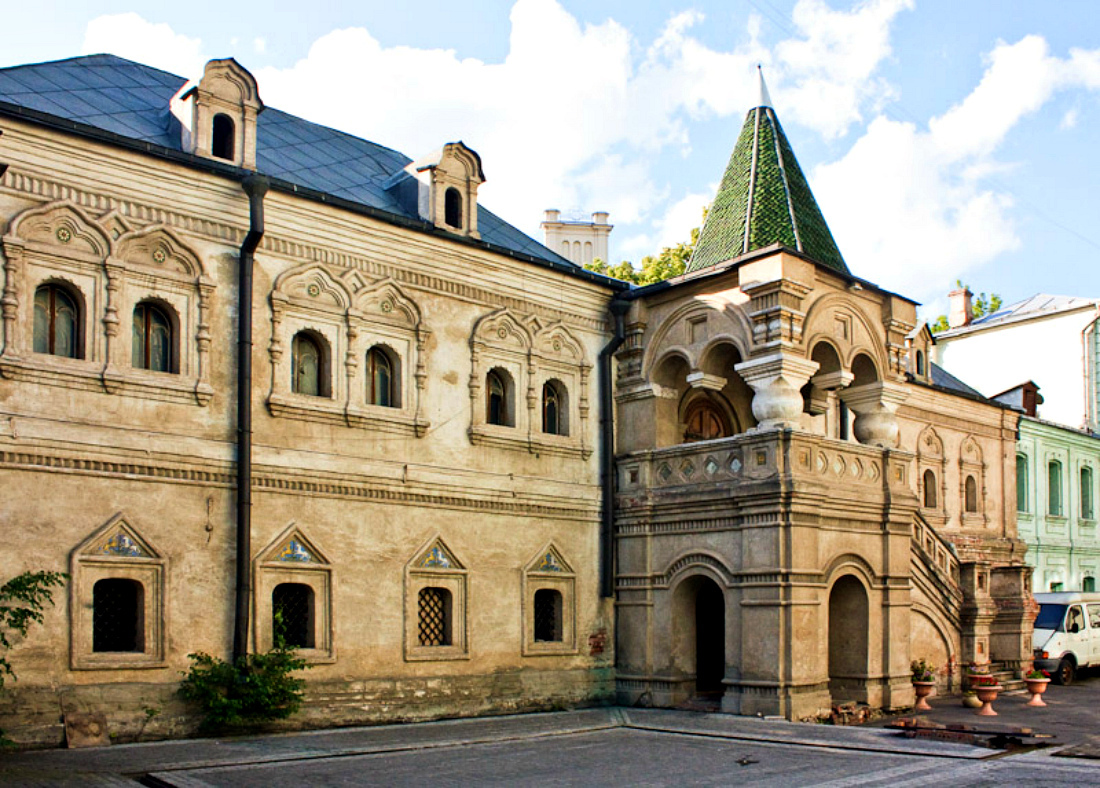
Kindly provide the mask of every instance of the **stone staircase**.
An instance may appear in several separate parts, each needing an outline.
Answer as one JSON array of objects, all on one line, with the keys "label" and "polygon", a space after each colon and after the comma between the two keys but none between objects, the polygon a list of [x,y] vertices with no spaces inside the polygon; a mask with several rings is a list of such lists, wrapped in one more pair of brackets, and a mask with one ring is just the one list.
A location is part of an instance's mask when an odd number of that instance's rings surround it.
[{"label": "stone staircase", "polygon": [[1006,669],[1004,664],[999,662],[992,662],[989,666],[989,673],[997,679],[1002,688],[1005,693],[1025,690],[1026,686],[1022,678],[1018,678],[1014,671]]}]

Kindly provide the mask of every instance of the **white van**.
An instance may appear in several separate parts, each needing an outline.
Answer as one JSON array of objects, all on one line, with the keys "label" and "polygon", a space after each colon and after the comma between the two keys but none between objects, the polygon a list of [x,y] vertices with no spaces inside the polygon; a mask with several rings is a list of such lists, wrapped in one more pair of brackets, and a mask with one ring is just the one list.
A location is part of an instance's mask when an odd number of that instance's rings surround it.
[{"label": "white van", "polygon": [[1033,594],[1040,607],[1040,612],[1034,623],[1033,644],[1035,667],[1049,672],[1053,681],[1060,684],[1071,684],[1078,669],[1100,665],[1100,593],[1059,592]]}]

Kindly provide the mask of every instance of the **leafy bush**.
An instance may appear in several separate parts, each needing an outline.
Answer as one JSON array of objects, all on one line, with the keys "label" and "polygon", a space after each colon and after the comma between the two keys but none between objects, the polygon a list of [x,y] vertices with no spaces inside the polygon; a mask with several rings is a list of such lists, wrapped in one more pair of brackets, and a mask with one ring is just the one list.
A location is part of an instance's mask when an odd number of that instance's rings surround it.
[{"label": "leafy bush", "polygon": [[279,638],[274,648],[265,654],[246,655],[232,664],[202,652],[189,654],[192,664],[181,684],[179,692],[184,698],[200,705],[203,712],[202,728],[208,731],[250,727],[262,723],[289,717],[300,708],[303,697],[304,680],[290,676],[295,671],[309,667]]},{"label": "leafy bush", "polygon": [[17,678],[5,654],[12,644],[9,638],[15,636],[25,636],[31,623],[42,623],[44,606],[52,603],[53,587],[63,585],[68,576],[60,572],[40,571],[36,572],[25,572],[9,580],[0,587],[0,690],[4,687],[6,677]]}]

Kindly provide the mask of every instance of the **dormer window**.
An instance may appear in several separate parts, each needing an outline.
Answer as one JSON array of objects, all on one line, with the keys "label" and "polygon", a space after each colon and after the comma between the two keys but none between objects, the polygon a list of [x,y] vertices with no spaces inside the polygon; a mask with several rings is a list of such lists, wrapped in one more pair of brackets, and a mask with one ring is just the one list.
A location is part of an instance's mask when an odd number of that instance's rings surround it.
[{"label": "dormer window", "polygon": [[452,186],[446,189],[445,198],[445,223],[453,228],[462,229],[462,197],[458,190]]},{"label": "dormer window", "polygon": [[220,113],[213,117],[211,151],[213,156],[230,161],[234,160],[235,125],[232,119],[226,114]]},{"label": "dormer window", "polygon": [[186,83],[169,102],[170,112],[180,121],[182,149],[199,156],[225,161],[246,169],[256,170],[257,115],[264,109],[255,78],[234,59],[209,60],[200,81]]},{"label": "dormer window", "polygon": [[478,220],[477,189],[485,180],[479,155],[461,142],[452,142],[426,156],[411,163],[387,180],[385,188],[394,195],[407,211],[434,226],[456,235],[479,239]]},{"label": "dormer window", "polygon": [[924,353],[919,349],[916,354],[916,374],[923,377],[926,374],[925,369],[925,360]]}]

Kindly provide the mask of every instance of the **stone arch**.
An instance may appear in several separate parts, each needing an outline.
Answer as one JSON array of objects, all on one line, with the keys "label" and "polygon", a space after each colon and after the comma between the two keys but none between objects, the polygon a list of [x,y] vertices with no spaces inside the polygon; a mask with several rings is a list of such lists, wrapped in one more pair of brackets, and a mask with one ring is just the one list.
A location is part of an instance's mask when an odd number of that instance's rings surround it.
[{"label": "stone arch", "polygon": [[726,606],[725,589],[711,574],[700,567],[695,567],[681,574],[670,593],[671,651],[672,666],[675,671],[695,676],[694,694],[710,697],[721,697],[727,662],[725,637],[726,623]]},{"label": "stone arch", "polygon": [[415,328],[421,324],[421,311],[417,303],[404,292],[392,278],[387,278],[374,284],[355,291],[352,297],[354,306],[370,320],[397,324]]},{"label": "stone arch", "polygon": [[873,358],[861,348],[856,348],[850,359],[850,368],[853,375],[852,387],[857,387],[882,381],[883,377],[880,366],[876,364]]},{"label": "stone arch", "polygon": [[66,255],[76,252],[85,257],[103,260],[111,254],[113,247],[108,234],[80,208],[68,200],[62,200],[26,210],[12,220],[7,238],[49,247]]},{"label": "stone arch", "polygon": [[733,584],[733,573],[723,559],[712,552],[697,551],[682,554],[671,562],[662,574],[660,584],[667,588],[671,588],[682,579],[682,575],[686,572],[702,572],[711,576],[721,585],[728,587]]},{"label": "stone arch", "polygon": [[835,332],[829,322],[833,314],[850,320],[865,332],[871,343],[871,347],[862,346],[851,335],[846,341],[836,342],[840,345],[848,345],[850,349],[847,353],[841,353],[841,358],[846,361],[845,368],[850,369],[851,361],[860,350],[869,354],[875,362],[878,369],[883,370],[889,369],[889,357],[881,327],[877,331],[863,311],[853,306],[852,297],[848,293],[834,292],[826,295],[814,302],[807,311],[803,324],[804,347],[811,347],[819,340],[826,337],[836,337]]},{"label": "stone arch", "polygon": [[583,364],[587,360],[583,345],[563,323],[559,321],[545,327],[538,331],[534,339],[535,349],[542,355],[548,358],[557,358],[572,364]]},{"label": "stone arch", "polygon": [[322,265],[318,263],[307,263],[284,272],[275,281],[272,296],[273,301],[291,301],[300,306],[329,311],[338,311],[344,314],[351,307],[352,298],[347,288]]},{"label": "stone arch", "polygon": [[[947,624],[933,608],[921,602],[913,600],[910,617],[910,660],[924,659],[940,668],[945,668],[950,690],[953,684],[953,666],[957,664],[958,654],[953,635],[957,630]],[[939,642],[928,643],[934,636]]]},{"label": "stone arch", "polygon": [[691,317],[705,315],[723,319],[729,323],[718,331],[713,342],[722,339],[731,342],[738,348],[743,357],[747,356],[747,351],[752,345],[752,324],[741,308],[732,305],[719,309],[709,304],[689,301],[672,312],[653,332],[647,344],[642,364],[642,376],[649,378],[655,362],[664,357],[669,350],[677,349],[686,354],[693,370],[697,360],[692,352],[678,344],[665,346],[666,337],[679,324]]},{"label": "stone arch", "polygon": [[158,224],[149,226],[139,230],[129,232],[117,239],[115,256],[129,263],[135,263],[159,271],[172,271],[194,279],[206,276],[206,271],[200,257],[166,227]]},{"label": "stone arch", "polygon": [[859,573],[851,571],[846,565],[845,571],[840,571],[829,585],[828,602],[828,662],[829,688],[835,702],[849,699],[867,701],[867,679],[871,658],[869,637],[870,621],[870,602],[868,589]]},{"label": "stone arch", "polygon": [[877,574],[871,564],[861,556],[854,553],[844,553],[838,555],[831,560],[823,573],[827,585],[831,586],[840,575],[846,572],[858,575],[868,589],[874,588],[877,584]]},{"label": "stone arch", "polygon": [[515,314],[508,309],[502,309],[485,316],[478,320],[475,324],[472,336],[473,341],[480,341],[493,346],[511,348],[512,350],[525,351],[532,347],[533,341],[531,334]]}]

